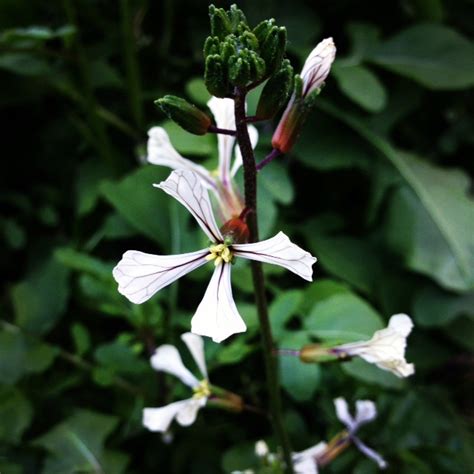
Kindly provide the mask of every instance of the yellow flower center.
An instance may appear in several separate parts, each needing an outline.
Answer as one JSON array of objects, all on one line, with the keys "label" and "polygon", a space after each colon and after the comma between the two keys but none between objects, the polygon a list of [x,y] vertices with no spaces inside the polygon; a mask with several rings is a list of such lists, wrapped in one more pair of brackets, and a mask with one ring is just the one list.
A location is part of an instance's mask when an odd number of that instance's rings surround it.
[{"label": "yellow flower center", "polygon": [[226,243],[221,243],[219,244],[211,245],[209,248],[210,253],[206,256],[206,260],[211,261],[213,260],[216,267],[223,262],[227,263],[231,263],[233,259],[233,254],[229,247]]},{"label": "yellow flower center", "polygon": [[193,388],[194,393],[193,398],[196,399],[200,399],[209,397],[211,395],[211,391],[210,389],[208,380],[204,379],[205,380],[200,381],[198,385],[197,386]]}]

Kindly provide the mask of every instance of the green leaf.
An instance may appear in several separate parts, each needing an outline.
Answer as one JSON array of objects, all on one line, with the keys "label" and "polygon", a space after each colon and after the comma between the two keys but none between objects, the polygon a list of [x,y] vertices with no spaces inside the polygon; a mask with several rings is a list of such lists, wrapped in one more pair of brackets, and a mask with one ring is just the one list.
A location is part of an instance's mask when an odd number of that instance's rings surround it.
[{"label": "green leaf", "polygon": [[29,274],[26,279],[14,286],[11,291],[11,295],[15,314],[15,320],[18,325],[28,331],[38,334],[45,334],[53,328],[66,308],[67,301],[69,297],[69,289],[68,280],[69,270],[52,257],[44,261]]},{"label": "green leaf", "polygon": [[[474,289],[474,202],[468,195],[470,180],[462,170],[443,169],[426,162],[415,156],[396,150],[386,140],[372,132],[361,120],[336,108],[320,99],[318,106],[352,127],[371,143],[398,171],[412,190],[411,194],[404,191],[402,196],[404,208],[401,212],[397,212],[398,231],[390,233],[404,253],[405,263],[411,268],[429,275],[445,288],[463,291]],[[402,234],[399,229],[404,229]]]},{"label": "green leaf", "polygon": [[205,106],[211,97],[206,87],[203,78],[197,77],[188,81],[185,88],[188,95],[193,102],[201,106]]},{"label": "green leaf", "polygon": [[300,312],[303,314],[309,313],[315,303],[323,300],[340,293],[350,293],[350,289],[346,284],[327,278],[317,279],[317,280],[309,286],[308,286],[304,292],[304,296],[301,303],[301,308]]},{"label": "green leaf", "polygon": [[169,248],[171,240],[170,235],[170,220],[168,212],[172,198],[161,190],[153,187],[153,183],[158,183],[166,179],[170,171],[162,167],[149,165],[141,168],[118,182],[107,182],[102,184],[101,190],[106,199],[111,203],[119,214],[130,224],[143,234],[162,245],[165,249]]},{"label": "green leaf", "polygon": [[0,354],[3,354],[0,358],[0,382],[9,385],[13,385],[25,375],[31,373],[40,373],[47,369],[53,361],[57,353],[52,347],[26,337],[18,331],[12,332],[4,331],[0,333]]},{"label": "green leaf", "polygon": [[23,433],[30,424],[33,416],[33,410],[30,403],[18,389],[4,386],[0,388],[0,418],[2,421],[0,424],[0,440],[10,443],[17,444],[21,439]]},{"label": "green leaf", "polygon": [[74,323],[71,328],[71,333],[74,343],[75,348],[75,352],[80,356],[84,355],[91,347],[91,342],[90,335],[86,327],[79,323]]},{"label": "green leaf", "polygon": [[378,112],[385,108],[387,101],[387,93],[383,84],[374,73],[364,66],[358,65],[340,65],[336,62],[332,70],[338,82],[340,89],[349,98],[369,112]]},{"label": "green leaf", "polygon": [[43,474],[59,474],[69,472],[84,472],[101,474],[111,472],[119,474],[125,471],[127,461],[126,457],[122,456],[110,458],[110,451],[106,451],[104,447],[105,440],[117,426],[118,418],[86,410],[78,410],[72,416],[54,427],[47,433],[36,439],[33,444],[46,449],[49,453],[44,466]]},{"label": "green leaf", "polygon": [[0,55],[0,69],[4,69],[16,74],[24,76],[43,76],[54,73],[48,62],[31,54],[23,53],[4,53]]},{"label": "green leaf", "polygon": [[114,341],[99,346],[95,352],[95,358],[100,364],[116,373],[127,374],[138,374],[146,372],[149,370],[149,365],[137,355],[129,345],[119,341]]},{"label": "green leaf", "polygon": [[296,313],[301,304],[303,297],[303,292],[296,290],[289,290],[291,291],[286,291],[279,295],[271,304],[269,308],[270,321],[274,337],[277,341],[285,335],[285,326],[292,316],[295,316]]},{"label": "green leaf", "polygon": [[304,327],[312,334],[323,340],[347,342],[370,338],[375,331],[382,328],[384,324],[379,314],[365,301],[356,295],[348,293],[339,293],[316,303],[308,317],[304,319]]},{"label": "green leaf", "polygon": [[[280,380],[283,387],[291,397],[300,402],[310,400],[319,386],[321,375],[320,366],[315,364],[305,364],[300,361],[298,357],[293,356],[281,355],[278,359],[280,371]],[[299,349],[310,342],[307,331],[299,331],[297,332],[286,332],[279,343],[279,347],[287,349]]]},{"label": "green leaf", "polygon": [[405,382],[391,373],[383,370],[359,358],[355,358],[354,360],[341,364],[343,371],[357,379],[370,384],[375,384],[386,388],[401,389],[405,384]]},{"label": "green leaf", "polygon": [[446,335],[462,347],[466,349],[474,352],[474,320],[470,318],[462,317],[457,319],[450,325],[446,327]]},{"label": "green leaf", "polygon": [[474,291],[463,295],[458,295],[448,292],[431,285],[425,287],[418,292],[413,303],[413,315],[417,323],[425,327],[442,326],[449,324],[458,317],[464,315],[474,317]]},{"label": "green leaf", "polygon": [[96,160],[88,160],[79,165],[78,176],[76,181],[77,211],[80,216],[86,215],[93,210],[100,195],[100,183],[108,177],[110,177],[111,173],[107,166],[104,165],[103,162]]},{"label": "green leaf", "polygon": [[259,178],[260,182],[274,201],[284,204],[290,204],[294,198],[294,191],[292,183],[285,168],[279,162],[274,162],[272,165],[267,167],[264,172],[260,173]]},{"label": "green leaf", "polygon": [[411,27],[397,34],[390,39],[379,44],[366,58],[371,61],[399,74],[413,79],[425,86],[432,89],[461,89],[466,88],[474,84],[474,47],[472,42],[454,30],[445,26],[432,24],[420,24]]}]

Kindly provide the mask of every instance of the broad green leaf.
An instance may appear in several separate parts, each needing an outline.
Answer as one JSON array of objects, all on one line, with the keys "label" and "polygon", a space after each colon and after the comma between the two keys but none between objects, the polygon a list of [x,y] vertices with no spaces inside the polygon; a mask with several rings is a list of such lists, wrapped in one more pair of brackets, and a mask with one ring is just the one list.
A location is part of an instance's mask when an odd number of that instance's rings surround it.
[{"label": "broad green leaf", "polygon": [[20,391],[12,387],[0,386],[0,418],[2,421],[0,424],[0,440],[10,443],[17,444],[21,439],[23,433],[30,424],[32,419],[33,411],[31,404]]},{"label": "broad green leaf", "polygon": [[71,335],[74,342],[75,352],[80,356],[84,355],[91,347],[91,340],[89,332],[83,324],[79,323],[74,323],[71,328]]},{"label": "broad green leaf", "polygon": [[445,26],[432,24],[419,24],[410,27],[375,47],[366,58],[390,70],[413,79],[425,86],[434,89],[461,89],[466,88],[474,84],[474,47],[472,42],[454,30]]},{"label": "broad green leaf", "polygon": [[375,384],[385,388],[400,389],[404,387],[405,382],[391,373],[383,370],[359,358],[356,358],[349,362],[345,362],[341,364],[343,371],[357,379],[370,384]]},{"label": "broad green leaf", "polygon": [[306,330],[323,340],[346,342],[364,339],[369,339],[375,331],[382,328],[384,324],[379,314],[365,301],[356,295],[349,293],[339,293],[316,303],[313,307],[311,313],[304,320],[304,326]]},{"label": "broad green leaf", "polygon": [[0,55],[0,69],[4,69],[16,74],[24,76],[43,76],[54,73],[47,61],[32,54],[24,53],[4,53]]},{"label": "broad green leaf", "polygon": [[100,364],[116,373],[127,374],[140,374],[148,371],[149,367],[148,363],[136,354],[129,345],[119,341],[115,341],[101,345],[95,350],[95,358]]},{"label": "broad green leaf", "polygon": [[272,302],[269,308],[269,316],[273,334],[275,339],[278,340],[285,336],[285,325],[296,313],[301,304],[303,296],[303,292],[298,290],[290,290],[282,293]]},{"label": "broad green leaf", "polygon": [[323,300],[340,293],[351,293],[348,285],[338,281],[327,278],[321,278],[315,280],[312,284],[308,286],[304,292],[304,296],[301,303],[301,309],[300,311],[304,318],[310,311],[315,303]]},{"label": "broad green leaf", "polygon": [[458,295],[451,293],[430,285],[422,289],[418,293],[415,297],[413,304],[413,315],[417,323],[425,327],[439,326],[443,326],[448,324],[458,317],[464,315],[474,317],[474,292],[467,293],[463,295]]},{"label": "broad green leaf", "polygon": [[65,248],[60,248],[55,251],[55,256],[58,261],[66,267],[74,271],[91,274],[102,279],[110,279],[113,266],[85,253],[80,252],[73,249],[64,247]]},{"label": "broad green leaf", "polygon": [[170,200],[174,199],[161,190],[153,187],[153,183],[158,183],[166,179],[169,174],[169,169],[151,165],[140,168],[130,175],[117,182],[107,182],[102,184],[101,190],[106,199],[110,202],[121,216],[129,223],[143,234],[162,245],[165,249],[169,248],[171,240],[170,235],[170,219],[168,211],[170,206]]},{"label": "broad green leaf", "polygon": [[332,70],[338,82],[340,88],[349,98],[369,112],[378,112],[385,108],[387,101],[387,93],[383,84],[373,72],[364,66],[358,65],[338,65],[337,61]]},{"label": "broad green leaf", "polygon": [[49,455],[46,459],[43,474],[59,474],[69,472],[84,472],[101,474],[111,472],[119,474],[124,472],[128,460],[124,457],[120,457],[118,463],[116,458],[112,457],[112,466],[110,463],[111,459],[104,447],[105,440],[117,426],[118,418],[86,410],[77,410],[72,416],[57,425],[48,432],[35,440],[34,445],[41,447],[48,451]]},{"label": "broad green leaf", "polygon": [[69,286],[68,282],[69,270],[51,256],[38,266],[21,282],[15,285],[11,290],[11,294],[15,315],[15,320],[17,324],[26,330],[38,334],[45,334],[53,328],[66,308],[67,301],[69,297]]},{"label": "broad green leaf", "polygon": [[[429,275],[445,288],[463,291],[474,289],[474,202],[468,195],[470,181],[466,174],[460,170],[440,168],[412,155],[396,150],[386,140],[372,132],[362,121],[351,115],[343,112],[320,99],[319,106],[353,128],[376,148],[398,171],[412,190],[412,195],[405,193],[405,210],[398,214],[400,224],[404,223],[410,227],[398,227],[397,234],[390,234],[403,241],[405,263],[411,268]],[[405,229],[403,234],[399,232],[401,228]]]},{"label": "broad green leaf", "polygon": [[211,97],[206,87],[203,78],[197,77],[188,81],[186,85],[186,91],[192,102],[196,104],[196,105],[205,106]]},{"label": "broad green leaf", "polygon": [[[280,371],[280,383],[289,395],[298,402],[310,400],[319,386],[321,375],[321,370],[319,365],[313,364],[305,364],[300,361],[298,357],[287,355],[279,355],[278,360]],[[310,342],[307,331],[294,331],[292,332],[286,332],[279,342],[279,347],[285,349],[293,349],[297,350]]]},{"label": "broad green leaf", "polygon": [[223,455],[221,461],[223,472],[230,472],[239,471],[253,465],[257,460],[255,453],[255,442],[250,443],[246,442],[233,447],[227,450]]},{"label": "broad green leaf", "polygon": [[13,385],[25,375],[32,373],[39,373],[47,369],[51,364],[57,354],[56,350],[50,346],[26,337],[18,331],[4,331],[0,333],[0,364],[0,383],[8,385]]},{"label": "broad green leaf", "polygon": [[221,346],[217,354],[217,361],[220,365],[229,364],[236,364],[240,362],[246,358],[249,354],[255,351],[255,346],[247,343],[241,338],[236,337],[230,344],[225,346]]},{"label": "broad green leaf", "polygon": [[259,181],[274,201],[284,204],[289,204],[293,201],[294,195],[294,191],[292,183],[284,166],[277,162],[276,162],[265,168],[265,171],[259,174]]}]

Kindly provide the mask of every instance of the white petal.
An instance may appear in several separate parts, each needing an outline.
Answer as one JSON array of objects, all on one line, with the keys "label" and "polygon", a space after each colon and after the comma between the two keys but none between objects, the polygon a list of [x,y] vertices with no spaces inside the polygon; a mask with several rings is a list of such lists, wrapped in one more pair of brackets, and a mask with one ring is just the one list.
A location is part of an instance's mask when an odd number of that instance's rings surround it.
[{"label": "white petal", "polygon": [[180,169],[172,172],[166,181],[162,182],[157,186],[176,199],[188,209],[195,218],[200,226],[209,238],[214,242],[221,241],[222,236],[215,220],[209,196],[207,190],[203,187],[199,178],[195,173],[189,170]]},{"label": "white petal", "polygon": [[193,270],[206,263],[205,256],[210,252],[206,249],[195,252],[178,255],[165,256],[149,254],[133,250],[125,252],[121,260],[113,270],[113,275],[115,279],[119,284],[118,291],[125,296],[132,302],[137,304],[142,303],[147,300],[158,291]]},{"label": "white petal", "polygon": [[388,463],[383,459],[383,457],[374,450],[361,441],[358,437],[353,437],[352,440],[359,450],[368,457],[377,463],[380,469],[384,469],[388,467]]},{"label": "white petal", "polygon": [[404,314],[396,314],[391,317],[389,321],[388,327],[392,328],[396,332],[404,337],[406,337],[410,334],[413,327],[413,323],[411,319],[408,315]]},{"label": "white petal", "polygon": [[186,405],[182,407],[178,413],[176,419],[179,424],[183,426],[188,426],[192,424],[195,420],[199,409],[205,405],[207,401],[207,398],[202,398],[200,399],[190,399]]},{"label": "white petal", "polygon": [[355,422],[358,427],[362,425],[371,421],[376,418],[377,414],[375,403],[369,400],[357,400],[356,403],[356,407]]},{"label": "white petal", "polygon": [[184,342],[188,348],[204,378],[208,379],[207,369],[206,367],[204,347],[204,342],[202,338],[198,335],[188,332],[181,335],[181,338]]},{"label": "white petal", "polygon": [[[208,102],[208,106],[211,110],[214,116],[217,128],[232,130],[236,130],[235,122],[234,107],[234,103],[233,99],[212,97]],[[224,186],[228,186],[230,182],[230,164],[232,153],[232,149],[235,142],[235,137],[228,135],[218,134],[219,178]]]},{"label": "white petal", "polygon": [[[231,176],[234,177],[240,167],[242,166],[243,162],[241,151],[239,146],[236,146],[235,151],[235,157],[231,172]],[[258,130],[253,125],[249,125],[248,130],[252,148],[254,150],[258,142],[258,136],[259,138]]]},{"label": "white petal", "polygon": [[185,384],[192,388],[196,387],[199,383],[198,379],[185,367],[178,351],[173,345],[166,344],[157,348],[150,360],[152,367],[156,370],[165,372],[173,375],[180,379]]},{"label": "white petal", "polygon": [[210,337],[216,342],[220,342],[235,333],[243,332],[246,330],[246,326],[237,309],[233,298],[230,278],[231,274],[231,264],[221,263],[215,269],[203,299],[197,309],[191,321],[191,331],[196,334]]},{"label": "white petal", "polygon": [[309,55],[305,62],[304,66],[300,75],[303,81],[303,96],[306,96],[316,89],[320,87],[329,73],[332,64],[335,58],[336,49],[332,38],[326,38],[317,45]]},{"label": "white petal", "polygon": [[310,457],[302,458],[294,461],[294,470],[295,474],[318,474],[318,470],[316,460]]},{"label": "white petal", "polygon": [[237,244],[232,246],[235,255],[250,259],[277,265],[281,266],[291,271],[307,281],[312,281],[312,265],[316,262],[316,258],[293,243],[290,240],[283,232],[279,232],[276,236],[260,242],[247,244]]},{"label": "white petal", "polygon": [[142,422],[145,427],[152,431],[164,432],[168,430],[170,424],[177,415],[192,399],[175,402],[160,408],[145,408],[143,411],[143,415]]},{"label": "white petal", "polygon": [[334,400],[334,403],[336,411],[336,417],[340,420],[351,432],[355,426],[355,421],[349,413],[347,401],[344,398],[340,397]]},{"label": "white petal", "polygon": [[217,185],[208,170],[192,161],[181,156],[176,150],[171,143],[168,135],[164,128],[160,127],[153,127],[148,132],[149,137],[147,147],[147,159],[149,163],[157,165],[166,166],[173,169],[187,169],[192,171],[198,175],[203,185],[208,188],[213,190],[217,189]]}]

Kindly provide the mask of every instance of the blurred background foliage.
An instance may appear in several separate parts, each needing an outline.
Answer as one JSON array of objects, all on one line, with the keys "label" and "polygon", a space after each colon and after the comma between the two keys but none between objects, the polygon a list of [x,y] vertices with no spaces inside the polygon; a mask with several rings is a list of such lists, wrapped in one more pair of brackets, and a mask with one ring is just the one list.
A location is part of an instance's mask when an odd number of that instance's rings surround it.
[{"label": "blurred background foliage", "polygon": [[[248,413],[237,415],[206,409],[191,428],[175,427],[166,438],[141,428],[141,408],[170,402],[181,394],[181,385],[150,370],[147,357],[155,344],[177,342],[204,290],[209,269],[204,267],[139,307],[128,303],[117,291],[110,270],[129,247],[160,254],[194,249],[200,236],[179,205],[150,185],[166,177],[169,170],[144,164],[146,133],[150,125],[163,124],[179,152],[200,162],[216,163],[216,136],[194,137],[167,122],[152,101],[168,92],[182,95],[203,108],[209,97],[202,84],[202,43],[208,32],[207,1],[90,0],[0,0],[0,100],[2,112],[1,235],[3,251],[0,256],[4,283],[1,294],[0,371],[0,473],[216,473],[245,468],[255,463],[253,444],[262,437],[272,444],[270,427],[264,418]],[[273,330],[279,346],[296,348],[311,340],[348,341],[368,337],[396,312],[410,313],[417,325],[409,341],[408,360],[416,363],[416,376],[404,381],[360,361],[328,366],[303,366],[294,358],[280,359],[286,422],[295,450],[301,450],[339,431],[331,400],[338,396],[375,399],[380,412],[377,421],[363,430],[362,439],[386,456],[392,473],[465,473],[473,471],[474,315],[474,205],[472,194],[473,105],[471,87],[474,83],[473,2],[466,0],[409,0],[386,2],[264,0],[239,2],[252,24],[273,16],[289,30],[288,56],[298,71],[309,51],[324,37],[333,36],[338,49],[337,60],[320,100],[292,154],[265,168],[260,177],[260,210],[264,237],[280,228],[318,257],[314,283],[309,285],[267,266]],[[265,399],[258,331],[248,266],[236,264],[234,283],[236,299],[250,330],[220,346],[206,341],[212,382],[243,394],[250,403],[261,406]],[[377,467],[350,449],[323,472],[371,474]],[[257,158],[268,153],[273,123],[262,123]],[[248,108],[255,108],[255,93]]]}]

